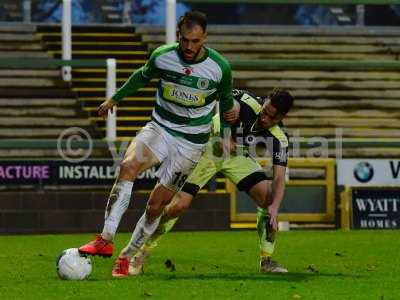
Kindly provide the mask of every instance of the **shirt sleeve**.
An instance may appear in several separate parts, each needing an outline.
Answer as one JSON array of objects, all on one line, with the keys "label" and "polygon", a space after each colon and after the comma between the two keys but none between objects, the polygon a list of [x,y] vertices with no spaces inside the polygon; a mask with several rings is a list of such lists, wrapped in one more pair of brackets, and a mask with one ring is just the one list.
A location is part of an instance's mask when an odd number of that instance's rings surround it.
[{"label": "shirt sleeve", "polygon": [[274,136],[273,141],[272,157],[273,165],[287,166],[288,162],[288,147],[286,146],[282,146],[281,142],[276,138]]},{"label": "shirt sleeve", "polygon": [[154,51],[145,65],[140,68],[133,73],[124,84],[112,97],[112,99],[118,102],[122,101],[125,97],[131,95],[135,94],[138,90],[146,85],[157,73],[157,69],[155,65],[156,51]]}]

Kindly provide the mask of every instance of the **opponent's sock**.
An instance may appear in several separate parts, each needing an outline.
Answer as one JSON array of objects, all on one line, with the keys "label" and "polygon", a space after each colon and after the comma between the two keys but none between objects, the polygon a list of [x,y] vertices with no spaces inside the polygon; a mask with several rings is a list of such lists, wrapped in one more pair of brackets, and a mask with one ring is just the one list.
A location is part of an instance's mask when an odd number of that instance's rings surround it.
[{"label": "opponent's sock", "polygon": [[270,217],[266,210],[259,207],[257,207],[257,230],[259,238],[260,254],[261,257],[267,257],[272,255],[274,251],[275,243],[275,238],[276,232],[269,223],[270,221]]},{"label": "opponent's sock", "polygon": [[164,214],[161,218],[158,226],[154,233],[152,234],[146,242],[144,246],[144,249],[148,252],[155,248],[157,245],[160,238],[170,231],[178,220],[178,217],[171,219],[166,215]]},{"label": "opponent's sock", "polygon": [[110,193],[106,208],[104,225],[102,233],[102,238],[106,240],[112,241],[114,237],[122,216],[128,207],[130,202],[133,186],[133,182],[127,181],[117,181],[114,185]]},{"label": "opponent's sock", "polygon": [[131,239],[128,244],[121,252],[120,256],[125,257],[131,258],[145,243],[150,236],[154,233],[158,226],[160,221],[161,217],[159,217],[151,222],[145,212],[142,216],[137,223],[134,231],[132,235]]}]

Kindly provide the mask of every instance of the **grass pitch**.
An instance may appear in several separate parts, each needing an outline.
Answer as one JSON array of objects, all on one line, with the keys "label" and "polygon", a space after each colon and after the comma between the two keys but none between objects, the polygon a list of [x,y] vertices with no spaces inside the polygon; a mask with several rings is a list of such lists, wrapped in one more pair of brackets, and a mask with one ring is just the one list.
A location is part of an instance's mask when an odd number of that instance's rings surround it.
[{"label": "grass pitch", "polygon": [[[289,269],[289,274],[258,274],[258,252],[257,235],[255,231],[238,231],[236,232],[209,232],[171,233],[164,237],[146,264],[144,274],[129,279],[112,279],[111,270],[114,259],[92,258],[93,271],[89,279],[84,281],[63,281],[57,277],[55,269],[55,259],[63,249],[80,246],[93,236],[86,235],[0,236],[0,299],[167,299],[341,299],[400,299],[400,231],[354,231],[350,232],[330,231],[293,231],[279,233],[275,258]],[[129,238],[130,234],[118,234],[116,241],[117,253]],[[175,267],[175,272],[164,265],[168,258]]]}]

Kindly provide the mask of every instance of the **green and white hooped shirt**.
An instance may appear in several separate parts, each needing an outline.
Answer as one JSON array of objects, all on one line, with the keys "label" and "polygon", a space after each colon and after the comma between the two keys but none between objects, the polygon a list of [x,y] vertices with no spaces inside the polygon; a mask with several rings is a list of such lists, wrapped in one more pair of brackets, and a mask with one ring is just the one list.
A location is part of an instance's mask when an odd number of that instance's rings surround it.
[{"label": "green and white hooped shirt", "polygon": [[[220,111],[223,112],[231,108],[233,104],[232,95],[232,85],[231,70],[229,64],[219,53],[212,49],[206,48],[204,57],[194,63],[186,63],[179,54],[178,44],[168,44],[155,49],[150,58],[144,66],[135,72],[113,97],[114,100],[119,101],[128,94],[132,94],[155,77],[161,77],[157,87],[156,102],[152,115],[152,119],[173,135],[185,138],[189,141],[198,144],[205,144],[209,138],[214,110],[216,103],[220,100]],[[229,126],[221,120],[224,125]]]}]

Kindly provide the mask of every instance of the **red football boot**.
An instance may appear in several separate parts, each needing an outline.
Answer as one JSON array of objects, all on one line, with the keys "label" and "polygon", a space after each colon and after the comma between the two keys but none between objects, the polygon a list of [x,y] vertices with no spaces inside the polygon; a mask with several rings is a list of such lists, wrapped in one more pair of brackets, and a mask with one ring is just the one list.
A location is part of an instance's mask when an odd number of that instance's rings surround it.
[{"label": "red football boot", "polygon": [[79,248],[79,253],[89,255],[96,255],[106,257],[111,257],[113,252],[113,243],[110,241],[105,240],[100,236],[102,235],[96,235],[96,239],[84,245]]},{"label": "red football boot", "polygon": [[121,278],[122,277],[128,277],[129,275],[129,269],[130,259],[121,257],[118,257],[114,264],[112,271],[112,276],[115,277]]}]

